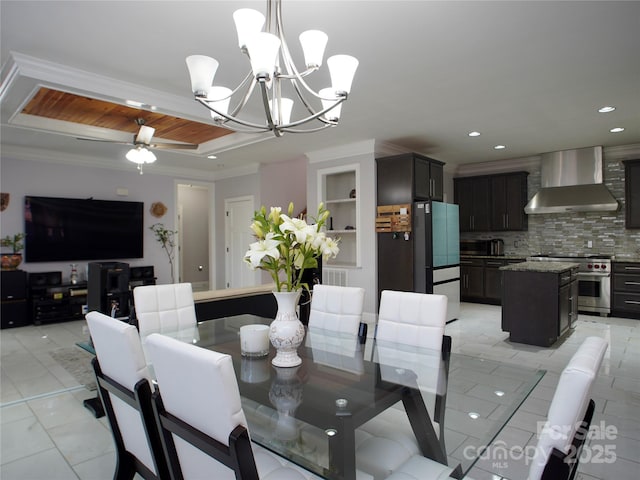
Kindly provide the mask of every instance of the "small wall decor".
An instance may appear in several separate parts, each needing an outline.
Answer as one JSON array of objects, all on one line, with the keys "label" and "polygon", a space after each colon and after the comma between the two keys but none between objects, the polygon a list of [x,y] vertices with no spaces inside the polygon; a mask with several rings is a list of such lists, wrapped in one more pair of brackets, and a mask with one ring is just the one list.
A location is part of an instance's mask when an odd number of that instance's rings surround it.
[{"label": "small wall decor", "polygon": [[8,193],[0,193],[0,211],[3,211],[8,207],[10,199],[10,194]]},{"label": "small wall decor", "polygon": [[162,218],[160,217],[164,216],[167,211],[167,207],[161,202],[155,202],[151,205],[150,212],[153,216],[157,218]]}]

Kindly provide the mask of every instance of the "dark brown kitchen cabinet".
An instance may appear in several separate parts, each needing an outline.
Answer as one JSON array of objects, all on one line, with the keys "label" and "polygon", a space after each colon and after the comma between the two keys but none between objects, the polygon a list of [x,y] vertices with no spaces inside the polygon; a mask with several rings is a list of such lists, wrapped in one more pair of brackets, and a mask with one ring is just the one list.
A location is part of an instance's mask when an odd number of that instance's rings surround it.
[{"label": "dark brown kitchen cabinet", "polygon": [[484,296],[484,259],[460,259],[460,271],[461,301],[468,301],[481,300]]},{"label": "dark brown kitchen cabinet", "polygon": [[502,272],[499,268],[507,264],[505,260],[498,260],[488,259],[485,261],[484,276],[484,300],[488,303],[500,304],[502,295]]},{"label": "dark brown kitchen cabinet", "polygon": [[640,159],[624,161],[625,171],[625,225],[627,229],[640,229]]},{"label": "dark brown kitchen cabinet", "polygon": [[612,308],[612,313],[617,316],[636,318],[640,318],[640,263],[628,262],[613,262],[613,269]]},{"label": "dark brown kitchen cabinet", "polygon": [[444,163],[416,153],[408,153],[394,156],[380,158],[376,159],[377,167],[377,205],[393,205],[411,203],[417,200],[426,200],[443,201],[443,169]]},{"label": "dark brown kitchen cabinet", "polygon": [[454,203],[459,204],[459,212],[460,232],[490,231],[490,184],[488,175],[480,177],[463,177],[454,179]]},{"label": "dark brown kitchen cabinet", "polygon": [[490,228],[493,231],[517,231],[526,230],[528,226],[527,219],[528,218],[524,211],[528,199],[527,194],[527,172],[517,172],[506,174],[494,175],[490,177],[490,203],[491,207]]},{"label": "dark brown kitchen cabinet", "polygon": [[577,292],[577,268],[572,268],[556,272],[503,270],[502,329],[510,333],[510,341],[527,344],[548,347],[552,345],[567,332],[575,319],[574,304],[574,296]]}]

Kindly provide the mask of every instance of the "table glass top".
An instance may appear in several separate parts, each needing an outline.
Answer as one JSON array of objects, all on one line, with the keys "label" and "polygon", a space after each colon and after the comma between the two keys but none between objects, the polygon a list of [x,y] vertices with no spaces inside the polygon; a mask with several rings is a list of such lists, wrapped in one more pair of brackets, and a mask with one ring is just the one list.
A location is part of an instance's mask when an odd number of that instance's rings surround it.
[{"label": "table glass top", "polygon": [[[441,352],[376,341],[370,337],[362,344],[358,338],[310,329],[297,352],[303,361],[299,367],[279,368],[270,365],[275,353],[273,346],[266,358],[247,358],[240,355],[239,328],[244,325],[260,323],[267,324],[273,320],[250,315],[239,315],[199,323],[197,328],[163,333],[196,345],[231,355],[252,439],[263,446],[326,478],[349,478],[336,471],[335,433],[349,427],[357,428],[388,409],[405,410],[401,400],[408,389],[419,391],[430,418],[438,423],[443,422],[447,464],[452,467],[459,465],[463,475],[467,473],[544,375],[545,371],[454,353],[448,357],[448,366]],[[439,402],[445,406],[443,413],[435,406]]]}]

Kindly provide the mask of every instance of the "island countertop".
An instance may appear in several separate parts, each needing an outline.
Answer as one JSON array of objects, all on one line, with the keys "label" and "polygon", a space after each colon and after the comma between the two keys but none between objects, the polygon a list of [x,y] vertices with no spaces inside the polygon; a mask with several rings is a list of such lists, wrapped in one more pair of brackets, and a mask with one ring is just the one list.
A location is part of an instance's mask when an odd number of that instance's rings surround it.
[{"label": "island countertop", "polygon": [[558,273],[575,268],[579,267],[579,263],[565,262],[548,262],[527,261],[519,263],[516,263],[500,267],[500,270],[507,271],[520,271],[531,272],[554,273]]}]

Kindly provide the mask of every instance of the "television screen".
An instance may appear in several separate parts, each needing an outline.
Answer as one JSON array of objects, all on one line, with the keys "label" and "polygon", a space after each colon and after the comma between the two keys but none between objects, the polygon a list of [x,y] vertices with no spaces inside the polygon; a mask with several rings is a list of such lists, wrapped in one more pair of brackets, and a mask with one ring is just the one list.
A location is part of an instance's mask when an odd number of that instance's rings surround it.
[{"label": "television screen", "polygon": [[136,202],[25,196],[25,262],[36,262],[119,259],[143,258],[143,202]]}]

